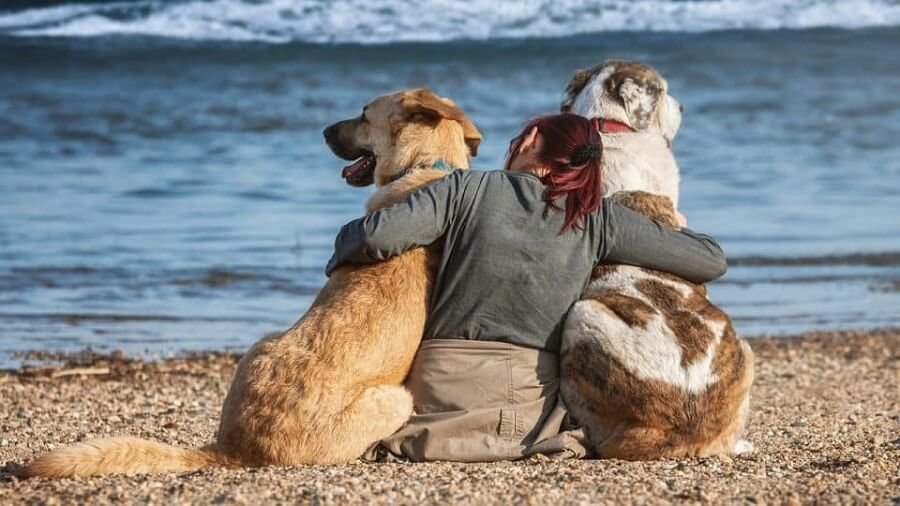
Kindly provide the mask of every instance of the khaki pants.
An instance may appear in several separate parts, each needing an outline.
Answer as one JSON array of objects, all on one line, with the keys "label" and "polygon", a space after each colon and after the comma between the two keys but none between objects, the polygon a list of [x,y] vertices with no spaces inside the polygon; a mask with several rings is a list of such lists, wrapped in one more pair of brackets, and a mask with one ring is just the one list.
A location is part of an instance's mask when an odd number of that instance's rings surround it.
[{"label": "khaki pants", "polygon": [[566,408],[558,398],[559,378],[558,355],[549,352],[498,342],[449,339],[423,340],[406,385],[415,400],[415,413],[404,427],[371,450],[365,458],[375,460],[379,451],[415,461],[439,461],[481,462],[518,459],[537,453],[549,455],[555,458],[582,458],[585,454],[583,434],[569,425]]}]

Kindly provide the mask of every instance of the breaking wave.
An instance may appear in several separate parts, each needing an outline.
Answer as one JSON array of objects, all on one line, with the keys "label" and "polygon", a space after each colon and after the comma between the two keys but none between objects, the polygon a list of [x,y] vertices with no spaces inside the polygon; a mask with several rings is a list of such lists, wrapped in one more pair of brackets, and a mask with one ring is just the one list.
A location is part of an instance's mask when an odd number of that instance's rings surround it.
[{"label": "breaking wave", "polygon": [[893,0],[680,0],[482,0],[467,2],[444,0],[424,0],[416,2],[381,0],[190,0],[181,1],[137,0],[125,2],[61,2],[36,8],[0,8],[0,34],[19,36],[95,37],[113,35],[131,35],[181,39],[233,41],[382,44],[398,42],[536,38],[616,31],[651,31],[694,32],[741,29],[764,30],[830,27],[851,29],[900,25],[900,2]]}]

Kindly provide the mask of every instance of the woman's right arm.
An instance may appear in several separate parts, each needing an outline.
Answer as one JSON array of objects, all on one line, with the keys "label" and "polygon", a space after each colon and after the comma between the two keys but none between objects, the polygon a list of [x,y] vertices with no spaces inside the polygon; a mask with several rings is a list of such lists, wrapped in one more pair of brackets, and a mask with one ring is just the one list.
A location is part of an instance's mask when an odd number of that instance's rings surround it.
[{"label": "woman's right arm", "polygon": [[467,171],[457,171],[417,190],[398,203],[347,223],[341,229],[335,241],[335,252],[326,267],[326,275],[330,276],[338,267],[348,264],[369,264],[386,260],[417,246],[425,246],[440,238],[454,218],[459,203],[457,197],[464,182]]},{"label": "woman's right arm", "polygon": [[602,237],[599,261],[628,264],[668,272],[696,283],[705,283],[723,276],[727,269],[725,254],[719,245],[710,237],[687,229],[677,230],[662,225],[632,210],[604,199],[600,222]]}]

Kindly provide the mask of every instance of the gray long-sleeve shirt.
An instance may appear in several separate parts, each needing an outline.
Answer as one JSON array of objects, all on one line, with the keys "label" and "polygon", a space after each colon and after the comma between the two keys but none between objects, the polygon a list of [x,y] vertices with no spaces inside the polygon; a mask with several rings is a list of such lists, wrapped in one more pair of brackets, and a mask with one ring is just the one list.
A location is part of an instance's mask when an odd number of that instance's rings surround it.
[{"label": "gray long-sleeve shirt", "polygon": [[588,216],[583,230],[574,229],[561,233],[565,212],[551,209],[542,198],[546,187],[534,174],[493,171],[457,171],[412,194],[404,201],[345,224],[336,239],[334,255],[328,265],[327,274],[342,264],[367,264],[385,260],[418,246],[426,246],[443,237],[442,255],[434,287],[424,338],[452,338],[501,341],[553,351],[559,350],[561,328],[568,310],[579,297],[589,281],[593,267],[600,262],[623,263],[666,271],[696,282],[706,282],[723,275],[727,267],[723,251],[710,237],[685,230],[669,229],[629,209],[604,200],[600,209]]}]

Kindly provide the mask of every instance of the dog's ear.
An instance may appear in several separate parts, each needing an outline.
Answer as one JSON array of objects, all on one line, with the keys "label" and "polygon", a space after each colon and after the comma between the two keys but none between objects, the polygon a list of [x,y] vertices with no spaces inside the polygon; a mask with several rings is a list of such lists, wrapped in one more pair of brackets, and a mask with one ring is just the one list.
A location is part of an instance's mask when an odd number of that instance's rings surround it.
[{"label": "dog's ear", "polygon": [[564,98],[560,105],[560,112],[565,113],[570,112],[575,99],[584,88],[596,72],[596,67],[591,69],[580,69],[575,72],[567,86],[566,86]]},{"label": "dog's ear", "polygon": [[419,89],[405,93],[402,97],[400,105],[403,117],[407,121],[417,121],[429,124],[435,124],[442,119],[455,121],[462,127],[465,142],[469,150],[470,156],[477,157],[477,151],[482,139],[482,135],[475,125],[453,101],[439,96],[427,89]]},{"label": "dog's ear", "polygon": [[659,103],[663,90],[654,80],[641,80],[628,76],[617,80],[615,74],[607,82],[612,94],[620,99],[629,118],[630,126],[636,130],[646,130],[656,116]]},{"label": "dog's ear", "polygon": [[475,157],[477,156],[479,146],[482,140],[482,136],[480,132],[474,124],[468,118],[464,116],[462,120],[458,120],[463,128],[465,142],[469,150],[470,156]]}]

